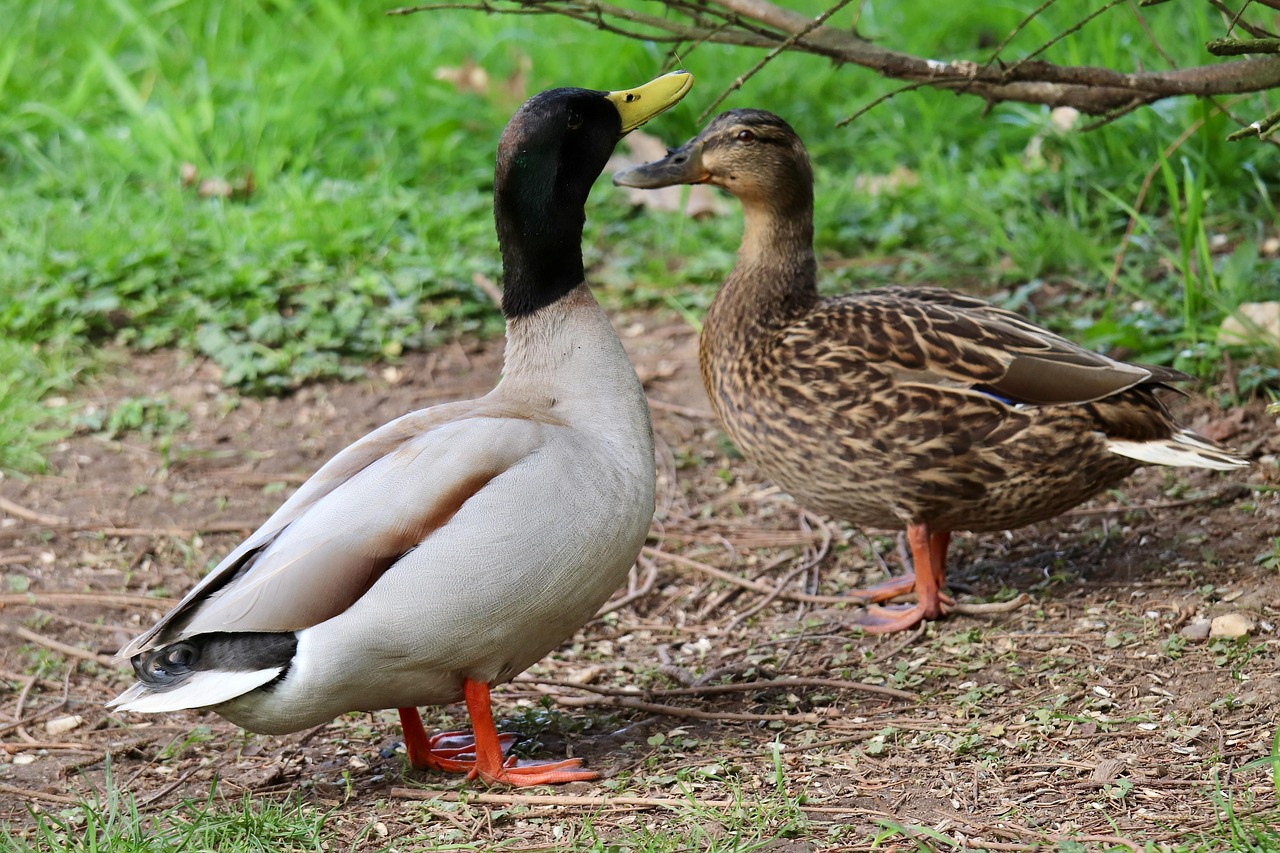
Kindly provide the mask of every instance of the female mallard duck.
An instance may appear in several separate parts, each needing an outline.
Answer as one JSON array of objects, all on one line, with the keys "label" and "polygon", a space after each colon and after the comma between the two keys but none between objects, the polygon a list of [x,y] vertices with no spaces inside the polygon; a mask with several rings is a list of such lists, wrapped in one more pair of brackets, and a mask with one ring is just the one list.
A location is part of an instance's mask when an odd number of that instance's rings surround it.
[{"label": "female mallard duck", "polygon": [[[584,282],[581,239],[587,195],[620,137],[681,99],[693,83],[689,74],[674,73],[632,90],[614,92],[562,89],[537,94],[519,109],[501,135],[495,174],[495,219],[504,268],[507,346],[501,382],[487,396],[410,413],[369,434],[335,456],[155,626],[125,647],[139,680],[112,703],[117,709],[150,712],[205,707],[254,732],[285,733],[316,725],[347,711],[398,707],[413,766],[469,773],[491,784],[531,785],[595,778],[574,760],[517,767],[491,721],[489,689],[524,671],[583,625],[625,577],[647,535],[654,507],[653,439],[645,396],[615,332]],[[427,737],[415,706],[466,700],[475,735]]]},{"label": "female mallard duck", "polygon": [[1177,425],[1156,395],[1167,383],[1188,377],[1172,369],[1125,364],[1092,352],[981,300],[930,287],[887,287],[831,298],[818,297],[813,246],[813,176],[803,143],[782,119],[761,110],[733,110],[717,116],[699,135],[661,160],[619,172],[614,183],[649,189],[681,183],[711,183],[730,191],[744,205],[745,229],[738,260],[707,312],[700,343],[701,372],[708,395],[728,434],[747,459],[806,506],[859,525],[906,529],[916,572],[857,593],[860,599],[878,603],[915,589],[917,603],[908,609],[871,608],[863,621],[872,633],[901,630],[944,614],[954,602],[941,591],[951,530],[1000,531],[1051,518],[1120,481],[1143,463],[1229,469],[1248,464],[1230,451]]}]

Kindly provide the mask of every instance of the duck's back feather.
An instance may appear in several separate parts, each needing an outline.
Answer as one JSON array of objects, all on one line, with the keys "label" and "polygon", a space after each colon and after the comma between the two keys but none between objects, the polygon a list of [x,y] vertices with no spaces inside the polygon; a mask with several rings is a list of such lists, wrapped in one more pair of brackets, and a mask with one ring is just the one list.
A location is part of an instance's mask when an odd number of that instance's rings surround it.
[{"label": "duck's back feather", "polygon": [[1092,402],[1140,384],[1173,381],[1187,377],[1176,371],[1123,363],[1086,349],[989,303],[939,288],[889,287],[823,300],[784,333],[782,343],[807,351],[816,346],[828,350],[826,357],[861,360],[909,380],[913,371],[921,383],[974,388],[1013,403],[1044,405]]}]

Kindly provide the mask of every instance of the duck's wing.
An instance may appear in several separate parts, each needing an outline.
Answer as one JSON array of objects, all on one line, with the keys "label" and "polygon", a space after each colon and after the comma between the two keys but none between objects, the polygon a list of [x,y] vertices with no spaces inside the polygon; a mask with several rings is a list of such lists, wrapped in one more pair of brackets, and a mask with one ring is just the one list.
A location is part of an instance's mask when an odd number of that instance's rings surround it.
[{"label": "duck's wing", "polygon": [[546,429],[556,424],[542,413],[481,400],[448,404],[408,414],[387,424],[338,453],[151,629],[120,651],[122,658],[195,634],[220,631],[288,632],[309,627],[347,610],[398,559],[443,525],[469,500],[496,478],[543,445]]},{"label": "duck's wing", "polygon": [[1188,378],[1172,369],[1124,363],[1091,351],[985,301],[938,288],[887,287],[823,301],[805,321],[800,338],[837,340],[868,364],[892,373],[899,381],[972,389],[1015,403],[1046,405],[1092,402],[1141,384],[1162,384]]}]

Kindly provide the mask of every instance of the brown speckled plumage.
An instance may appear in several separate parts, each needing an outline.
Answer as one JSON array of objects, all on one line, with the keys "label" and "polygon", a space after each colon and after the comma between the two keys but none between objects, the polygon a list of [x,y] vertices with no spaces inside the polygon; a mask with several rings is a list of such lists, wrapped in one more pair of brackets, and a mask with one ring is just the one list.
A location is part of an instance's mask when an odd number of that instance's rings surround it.
[{"label": "brown speckled plumage", "polygon": [[[812,173],[801,141],[780,118],[758,110],[735,110],[718,116],[698,137],[661,160],[621,173],[614,181],[637,186],[708,182],[729,189],[745,206],[745,231],[737,264],[720,289],[706,317],[699,350],[703,380],[714,408],[731,439],[751,462],[805,506],[859,525],[908,529],[917,566],[929,562],[935,571],[917,571],[918,605],[904,615],[870,617],[872,630],[896,630],[939,615],[949,600],[940,593],[948,532],[1005,530],[1053,517],[1124,479],[1142,463],[1133,453],[1175,463],[1227,469],[1246,464],[1226,450],[1177,426],[1156,393],[1185,376],[1171,369],[1125,364],[1096,354],[979,299],[932,287],[887,287],[831,298],[818,297],[812,241]],[[911,587],[900,580],[864,597],[880,601]]]}]

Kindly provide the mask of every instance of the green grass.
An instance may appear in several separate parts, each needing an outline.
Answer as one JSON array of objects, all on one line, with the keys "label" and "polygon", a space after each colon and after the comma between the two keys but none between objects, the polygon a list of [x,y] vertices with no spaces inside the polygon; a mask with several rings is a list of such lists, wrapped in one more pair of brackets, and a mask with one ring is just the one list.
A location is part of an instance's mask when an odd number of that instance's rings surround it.
[{"label": "green grass", "polygon": [[[31,0],[0,20],[0,176],[7,188],[0,214],[0,329],[11,379],[0,394],[0,421],[28,439],[8,444],[0,468],[33,470],[47,436],[26,427],[51,422],[39,399],[63,391],[99,346],[182,347],[220,364],[227,384],[251,393],[281,392],[313,379],[346,376],[362,361],[393,358],[461,331],[496,332],[501,321],[474,279],[500,276],[490,216],[492,153],[499,130],[518,102],[504,82],[527,72],[527,91],[565,84],[611,87],[648,79],[667,61],[663,47],[615,38],[562,19],[453,12],[388,19],[380,4],[313,0],[117,0],[92,4]],[[1276,293],[1280,271],[1259,249],[1275,228],[1275,149],[1254,142],[1224,143],[1230,124],[1197,101],[1167,102],[1088,135],[1059,133],[1041,108],[1006,104],[984,118],[982,102],[942,92],[909,92],[838,130],[834,124],[895,83],[807,56],[781,56],[724,105],[758,105],[784,114],[807,139],[818,168],[818,243],[823,256],[883,258],[828,276],[833,291],[869,283],[937,281],[1041,308],[1038,319],[1096,346],[1213,375],[1221,358],[1212,330],[1237,303]],[[636,214],[602,181],[588,217],[587,254],[610,303],[679,304],[698,314],[731,261],[739,230],[737,215],[691,223],[674,214]],[[1019,8],[865,3],[859,31],[897,47],[927,55],[986,59],[980,40],[1003,35],[1025,12]],[[1167,65],[1125,7],[1049,49],[1048,60],[1130,67]],[[681,56],[700,81],[691,99],[648,128],[671,143],[695,133],[697,113],[759,55],[705,44]],[[1201,45],[1221,28],[1208,9],[1175,10],[1168,4],[1142,12],[1154,37],[1181,65],[1206,61]],[[1015,42],[1010,54],[1031,49],[1083,16],[1084,0],[1059,0]],[[1144,176],[1158,169],[1110,299],[1103,292]],[[469,60],[486,69],[496,86],[486,96],[459,90],[433,72]],[[896,167],[910,170],[918,184],[874,195],[854,190],[854,176],[887,174]],[[1240,354],[1247,391],[1277,381],[1275,357]],[[202,198],[195,187],[206,177],[253,185],[241,198]],[[1193,125],[1196,129],[1162,162],[1162,151]],[[1232,105],[1246,116],[1261,109],[1258,98]],[[184,163],[199,176],[184,186]]]},{"label": "green grass", "polygon": [[[115,787],[108,767],[105,793],[85,798],[78,805],[57,809],[33,809],[32,826],[20,832],[0,827],[0,853],[165,853],[178,850],[301,853],[334,849],[338,842],[330,823],[335,814],[294,799],[278,801],[263,797],[223,798],[214,784],[206,800],[185,800],[163,809],[148,808]],[[881,821],[875,830],[863,822],[810,824],[804,812],[805,794],[792,791],[783,770],[780,751],[775,750],[772,784],[749,796],[729,779],[730,805],[702,804],[693,785],[680,787],[687,802],[662,811],[658,818],[613,825],[601,815],[545,817],[560,829],[553,849],[589,853],[683,853],[692,849],[709,853],[745,853],[776,848],[780,839],[804,839],[832,845],[870,845],[870,849],[931,851],[976,850],[930,828]],[[1277,853],[1280,849],[1280,814],[1274,807],[1259,811],[1219,790],[1211,802],[1220,818],[1212,829],[1183,832],[1177,840],[1157,845],[1139,838],[1127,839],[1147,850],[1177,853]],[[387,845],[377,844],[377,813],[351,843],[350,850],[502,850],[505,844],[475,840],[473,833],[456,828],[478,822],[470,804],[441,802],[419,805],[399,801],[393,810],[399,820],[421,807],[426,825],[417,837],[399,837]],[[1031,848],[1048,853],[1079,853],[1133,849],[1091,836],[1078,841],[1068,837]],[[1268,766],[1280,793],[1280,732],[1270,754],[1238,769],[1237,775]],[[501,807],[488,819],[500,821],[519,813],[519,807]],[[444,823],[437,812],[442,809],[468,819]]]},{"label": "green grass", "polygon": [[42,446],[64,436],[68,430],[57,425],[58,409],[49,395],[70,388],[75,373],[74,358],[68,359],[63,354],[43,352],[40,348],[17,341],[0,338],[0,470],[37,471],[43,469],[44,459],[40,452]]},{"label": "green grass", "polygon": [[223,802],[213,791],[207,801],[187,801],[152,815],[140,809],[133,797],[111,790],[103,800],[86,800],[76,807],[35,813],[33,829],[27,833],[0,833],[0,850],[4,853],[168,853],[172,851],[236,851],[240,853],[299,853],[324,850],[323,833],[326,817],[322,811],[296,803],[282,803],[247,796],[235,802]]}]

